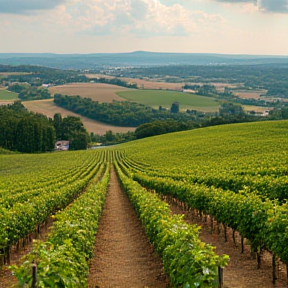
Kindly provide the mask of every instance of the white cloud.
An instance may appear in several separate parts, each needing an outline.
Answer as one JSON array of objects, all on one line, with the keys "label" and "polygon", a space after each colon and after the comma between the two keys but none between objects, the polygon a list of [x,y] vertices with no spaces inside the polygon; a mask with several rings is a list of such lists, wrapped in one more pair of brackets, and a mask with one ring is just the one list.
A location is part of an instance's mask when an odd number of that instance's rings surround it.
[{"label": "white cloud", "polygon": [[100,0],[87,0],[77,4],[77,9],[70,9],[71,16],[76,24],[74,27],[79,32],[98,35],[108,35],[116,33],[120,35],[125,34],[143,36],[168,35],[186,35],[197,32],[203,25],[212,26],[216,26],[224,22],[221,16],[214,14],[210,14],[200,11],[189,11],[179,4],[167,6],[155,0],[125,0],[127,1],[111,0],[106,1]]}]

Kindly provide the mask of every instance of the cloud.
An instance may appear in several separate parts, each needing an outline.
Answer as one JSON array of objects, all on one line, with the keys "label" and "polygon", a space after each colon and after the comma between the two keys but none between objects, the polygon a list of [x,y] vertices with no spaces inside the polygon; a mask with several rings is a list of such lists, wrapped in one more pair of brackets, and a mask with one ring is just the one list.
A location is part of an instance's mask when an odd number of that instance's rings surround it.
[{"label": "cloud", "polygon": [[237,4],[242,3],[251,3],[255,5],[259,10],[263,12],[280,13],[288,13],[288,0],[213,0],[215,1],[225,3]]},{"label": "cloud", "polygon": [[0,3],[0,14],[29,14],[32,12],[39,10],[48,10],[53,9],[59,5],[60,5],[66,2],[66,0],[1,0]]},{"label": "cloud", "polygon": [[165,5],[156,0],[106,0],[104,4],[104,0],[87,0],[81,3],[78,8],[71,12],[71,17],[75,24],[75,28],[80,34],[109,35],[130,35],[142,37],[163,36],[185,36],[199,31],[204,25],[211,26],[219,26],[223,22],[223,18],[215,14],[211,14],[200,11],[192,11],[185,9],[181,4],[174,4],[170,6]]},{"label": "cloud", "polygon": [[215,0],[219,2],[230,3],[255,3],[256,5],[257,1],[257,0]]},{"label": "cloud", "polygon": [[267,12],[283,13],[287,13],[288,11],[288,0],[259,0],[259,5],[261,10]]}]

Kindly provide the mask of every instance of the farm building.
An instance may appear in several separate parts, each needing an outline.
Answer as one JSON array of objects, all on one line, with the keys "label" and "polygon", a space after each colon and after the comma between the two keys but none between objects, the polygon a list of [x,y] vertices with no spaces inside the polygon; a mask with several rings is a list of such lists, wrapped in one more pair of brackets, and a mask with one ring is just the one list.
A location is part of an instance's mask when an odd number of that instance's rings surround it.
[{"label": "farm building", "polygon": [[55,150],[58,151],[65,151],[69,150],[69,141],[57,141],[55,144]]}]

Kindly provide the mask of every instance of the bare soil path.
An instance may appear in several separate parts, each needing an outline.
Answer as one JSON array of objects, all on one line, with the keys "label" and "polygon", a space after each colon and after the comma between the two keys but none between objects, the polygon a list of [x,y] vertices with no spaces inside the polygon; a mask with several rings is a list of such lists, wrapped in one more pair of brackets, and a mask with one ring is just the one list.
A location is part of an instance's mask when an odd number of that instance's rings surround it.
[{"label": "bare soil path", "polygon": [[114,168],[112,168],[110,182],[106,201],[100,221],[95,244],[94,256],[91,261],[90,270],[90,275],[88,281],[89,288],[162,288],[167,287],[167,279],[163,271],[162,263],[149,242],[142,226],[127,197],[121,190]]},{"label": "bare soil path", "polygon": [[232,233],[232,229],[227,229],[228,242],[225,242],[223,230],[219,235],[215,230],[211,235],[211,225],[209,220],[206,222],[194,216],[192,212],[184,210],[177,204],[170,201],[169,202],[173,214],[184,214],[187,222],[191,224],[197,224],[202,227],[200,234],[200,239],[204,242],[216,247],[216,253],[219,255],[227,254],[231,257],[228,265],[224,270],[224,288],[287,288],[285,268],[280,262],[277,266],[276,276],[279,278],[276,282],[276,286],[272,284],[272,256],[267,252],[265,252],[262,259],[261,269],[257,269],[257,261],[251,256],[249,244],[248,246],[247,242],[244,246],[244,253],[241,254],[241,236],[236,232],[236,240],[237,246],[236,248],[233,242]]}]

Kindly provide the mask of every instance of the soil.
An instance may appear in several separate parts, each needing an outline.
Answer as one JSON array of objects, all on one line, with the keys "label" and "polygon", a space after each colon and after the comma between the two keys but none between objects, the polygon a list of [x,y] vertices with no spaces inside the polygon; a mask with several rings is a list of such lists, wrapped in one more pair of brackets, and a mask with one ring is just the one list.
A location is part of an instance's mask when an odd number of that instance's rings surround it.
[{"label": "soil", "polygon": [[82,97],[90,98],[94,101],[98,101],[101,103],[112,103],[113,100],[120,101],[127,101],[119,96],[115,92],[122,91],[126,91],[130,89],[120,86],[102,83],[73,83],[71,84],[67,84],[59,86],[53,86],[49,88],[50,93],[54,95],[54,94],[58,93],[66,95],[73,96],[79,95]]},{"label": "soil", "polygon": [[95,245],[94,256],[91,260],[90,264],[90,275],[88,281],[88,287],[94,288],[163,288],[168,286],[168,281],[163,271],[163,266],[161,260],[156,254],[152,246],[149,242],[143,228],[126,195],[122,192],[116,175],[114,169],[112,169],[110,182],[106,201],[99,224]]},{"label": "soil", "polygon": [[202,227],[200,231],[200,239],[205,243],[211,244],[212,246],[216,247],[215,252],[219,255],[227,254],[231,257],[228,265],[224,270],[224,288],[287,288],[287,282],[286,267],[279,260],[277,263],[277,270],[276,272],[277,280],[275,285],[272,284],[272,257],[270,253],[266,252],[262,255],[261,269],[257,269],[257,262],[255,258],[251,256],[250,247],[245,240],[244,245],[244,253],[241,255],[241,236],[237,233],[235,233],[236,243],[236,247],[235,247],[232,236],[232,229],[228,228],[227,231],[227,242],[225,242],[224,232],[222,224],[220,228],[220,235],[218,232],[218,227],[216,221],[214,221],[214,230],[211,234],[211,223],[209,217],[205,220],[195,216],[193,212],[185,210],[174,202],[168,201],[173,214],[184,214],[187,222],[191,224],[196,224]]}]

